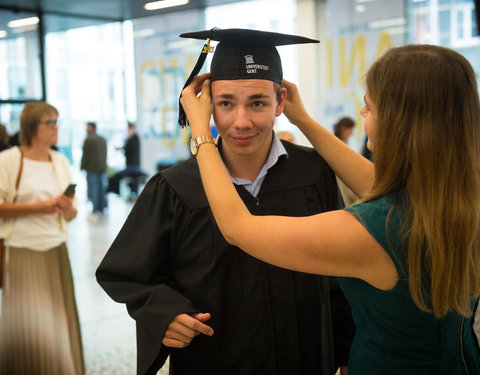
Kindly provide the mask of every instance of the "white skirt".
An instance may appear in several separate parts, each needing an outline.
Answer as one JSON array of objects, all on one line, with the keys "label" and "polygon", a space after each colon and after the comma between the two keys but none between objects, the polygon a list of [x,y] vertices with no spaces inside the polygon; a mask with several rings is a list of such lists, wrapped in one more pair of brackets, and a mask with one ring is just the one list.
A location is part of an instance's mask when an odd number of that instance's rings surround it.
[{"label": "white skirt", "polygon": [[45,252],[34,251],[22,248],[7,247],[4,260],[4,283],[2,293],[2,312],[0,322],[0,374],[34,375],[84,375],[83,354],[77,308],[75,301],[72,275],[66,245],[62,245]]}]

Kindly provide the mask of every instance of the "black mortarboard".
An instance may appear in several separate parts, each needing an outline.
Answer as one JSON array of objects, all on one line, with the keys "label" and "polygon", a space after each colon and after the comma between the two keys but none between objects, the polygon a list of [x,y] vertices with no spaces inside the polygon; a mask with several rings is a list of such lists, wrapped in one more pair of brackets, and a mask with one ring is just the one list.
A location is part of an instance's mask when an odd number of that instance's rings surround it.
[{"label": "black mortarboard", "polygon": [[[246,29],[215,29],[180,34],[180,37],[206,40],[199,58],[184,87],[188,86],[197,75],[202,67],[208,53],[214,50],[209,44],[211,40],[218,41],[211,65],[211,80],[262,79],[280,83],[283,77],[281,62],[276,46],[310,43],[319,43],[319,41],[300,36]],[[179,125],[183,127],[188,123],[181,104],[179,104]]]}]

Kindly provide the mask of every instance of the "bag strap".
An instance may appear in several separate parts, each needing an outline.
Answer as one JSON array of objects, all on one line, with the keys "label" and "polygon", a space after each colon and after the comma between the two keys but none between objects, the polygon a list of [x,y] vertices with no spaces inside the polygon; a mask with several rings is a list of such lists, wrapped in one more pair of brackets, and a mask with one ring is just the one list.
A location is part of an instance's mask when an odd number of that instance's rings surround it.
[{"label": "bag strap", "polygon": [[19,170],[16,181],[15,189],[17,192],[19,184],[23,168],[24,151],[23,150],[20,146],[19,149],[19,150],[21,154],[21,157]]}]

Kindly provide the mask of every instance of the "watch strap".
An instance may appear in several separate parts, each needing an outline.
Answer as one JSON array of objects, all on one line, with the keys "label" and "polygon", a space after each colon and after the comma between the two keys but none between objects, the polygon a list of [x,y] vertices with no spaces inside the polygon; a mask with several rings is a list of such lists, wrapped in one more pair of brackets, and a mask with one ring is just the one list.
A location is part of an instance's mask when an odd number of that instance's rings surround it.
[{"label": "watch strap", "polygon": [[216,145],[216,140],[213,136],[209,135],[202,135],[194,138],[198,148],[201,144],[208,143],[212,143]]}]

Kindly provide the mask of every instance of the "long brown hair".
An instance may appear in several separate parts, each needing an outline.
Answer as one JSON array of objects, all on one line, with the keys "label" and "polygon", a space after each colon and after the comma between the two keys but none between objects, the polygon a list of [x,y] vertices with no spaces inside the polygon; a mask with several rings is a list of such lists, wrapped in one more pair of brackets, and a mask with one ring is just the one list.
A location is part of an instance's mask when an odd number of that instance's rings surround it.
[{"label": "long brown hair", "polygon": [[377,120],[374,159],[376,173],[374,186],[366,201],[382,195],[403,190],[406,194],[408,212],[403,232],[408,243],[407,258],[410,291],[413,300],[419,308],[440,317],[453,310],[464,316],[471,315],[470,300],[479,294],[480,286],[479,216],[480,212],[480,106],[475,74],[470,64],[463,56],[447,48],[427,45],[410,45],[390,50],[372,65],[367,74],[366,80],[367,92],[377,108]]}]

